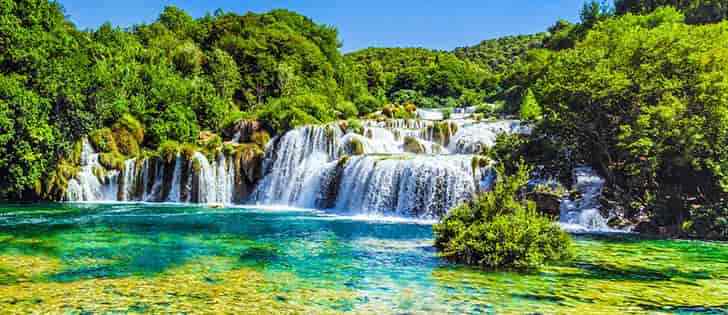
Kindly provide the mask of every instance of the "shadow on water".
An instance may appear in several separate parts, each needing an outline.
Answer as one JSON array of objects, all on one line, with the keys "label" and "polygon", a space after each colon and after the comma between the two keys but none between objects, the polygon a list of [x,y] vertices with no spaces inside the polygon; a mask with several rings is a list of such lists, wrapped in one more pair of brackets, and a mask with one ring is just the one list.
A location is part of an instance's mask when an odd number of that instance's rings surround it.
[{"label": "shadow on water", "polygon": [[652,269],[644,267],[630,266],[619,267],[612,265],[599,264],[582,262],[577,262],[573,265],[584,272],[579,273],[569,274],[562,274],[561,277],[566,278],[576,278],[598,280],[621,280],[644,281],[668,281],[677,278],[689,280],[705,280],[712,279],[711,273],[704,271],[692,271],[688,272],[677,270],[672,268],[660,269]]}]

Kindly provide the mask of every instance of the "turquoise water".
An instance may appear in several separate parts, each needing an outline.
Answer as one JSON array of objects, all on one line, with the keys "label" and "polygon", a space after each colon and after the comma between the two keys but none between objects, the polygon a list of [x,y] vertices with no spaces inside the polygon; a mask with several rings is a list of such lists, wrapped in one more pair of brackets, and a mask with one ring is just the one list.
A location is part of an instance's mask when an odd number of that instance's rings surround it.
[{"label": "turquoise water", "polygon": [[0,311],[62,313],[209,312],[256,313],[383,313],[461,314],[516,313],[728,313],[728,245],[702,242],[646,240],[626,236],[598,237],[577,237],[578,257],[574,262],[528,274],[483,271],[451,264],[438,258],[433,248],[431,226],[398,220],[365,220],[335,216],[313,211],[251,209],[240,208],[212,209],[191,206],[136,204],[78,205],[0,205]]}]

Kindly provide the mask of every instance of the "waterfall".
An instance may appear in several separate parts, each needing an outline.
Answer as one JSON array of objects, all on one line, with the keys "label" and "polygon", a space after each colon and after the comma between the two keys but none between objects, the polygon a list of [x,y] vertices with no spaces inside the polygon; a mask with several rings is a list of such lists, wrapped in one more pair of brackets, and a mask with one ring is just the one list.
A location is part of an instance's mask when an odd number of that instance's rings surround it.
[{"label": "waterfall", "polygon": [[124,160],[123,179],[121,186],[121,192],[120,201],[133,201],[136,190],[136,185],[138,180],[136,164],[136,159]]},{"label": "waterfall", "polygon": [[[418,120],[389,120],[378,122],[370,121],[365,123],[362,134],[349,133],[345,134],[336,126],[329,125],[301,127],[288,132],[268,147],[266,154],[266,173],[253,195],[251,202],[333,210],[351,214],[399,216],[433,219],[439,218],[452,208],[470,199],[476,192],[489,189],[494,177],[490,167],[475,166],[473,162],[474,155],[466,154],[459,155],[451,154],[448,149],[435,142],[433,122]],[[444,127],[450,130],[465,122],[448,122]],[[509,132],[513,129],[494,129],[493,133]]]},{"label": "waterfall", "polygon": [[569,198],[564,198],[561,203],[560,210],[560,224],[566,230],[574,233],[595,232],[605,232],[614,231],[607,226],[607,219],[601,215],[599,198],[601,195],[605,180],[602,178],[590,167],[582,166],[574,169],[573,173],[574,185],[574,189],[579,192],[580,197],[573,200]]},{"label": "waterfall", "polygon": [[173,170],[172,179],[169,192],[166,201],[171,202],[181,202],[181,193],[180,189],[181,183],[183,159],[181,155],[178,154],[175,159],[175,162]]},{"label": "waterfall", "polygon": [[81,169],[76,178],[70,179],[65,193],[64,200],[75,202],[88,202],[110,200],[115,200],[116,191],[115,188],[118,175],[118,171],[107,171],[99,164],[99,155],[85,138],[82,142],[81,161]]},{"label": "waterfall", "polygon": [[275,150],[267,155],[265,163],[269,173],[262,181],[254,193],[254,199],[258,202],[269,204],[275,203],[288,204],[295,204],[299,197],[304,184],[310,176],[315,176],[314,171],[328,162],[338,158],[340,139],[343,133],[339,127],[334,125],[326,125],[324,126],[307,126],[295,129],[285,134],[278,142],[276,146],[269,146],[268,150]]},{"label": "waterfall", "polygon": [[[230,204],[234,202],[246,202],[326,209],[342,213],[372,215],[401,216],[434,219],[441,217],[450,209],[470,199],[476,193],[490,188],[495,175],[488,165],[484,167],[474,159],[479,147],[492,145],[498,133],[525,132],[519,121],[479,122],[464,120],[431,121],[410,119],[394,119],[382,121],[365,121],[360,134],[343,130],[339,124],[313,125],[299,127],[275,138],[266,146],[264,157],[253,158],[240,152],[207,154],[197,152],[188,157],[178,153],[173,160],[164,160],[159,157],[135,158],[124,161],[122,172],[105,170],[98,162],[98,155],[85,140],[81,172],[69,182],[65,199],[75,201],[107,201],[188,202],[214,204]],[[261,126],[251,123],[240,126],[228,145],[241,146]]]},{"label": "waterfall", "polygon": [[393,214],[401,216],[435,219],[445,214],[447,210],[471,198],[476,191],[476,182],[471,163],[472,158],[468,156],[439,156],[425,157],[399,156],[372,156],[356,157],[349,160],[344,169],[336,202],[336,209],[350,212],[382,215]]},{"label": "waterfall", "polygon": [[195,171],[198,175],[197,190],[198,201],[201,203],[215,203],[230,204],[233,196],[235,171],[232,163],[228,163],[227,160],[223,154],[219,154],[217,160],[211,163],[204,154],[197,152],[192,156],[193,166],[195,162]]},{"label": "waterfall", "polygon": [[531,134],[531,128],[516,120],[501,120],[501,121],[477,123],[470,122],[462,124],[450,142],[449,151],[460,154],[477,154],[487,147],[492,147],[495,143],[497,136],[504,133],[519,134]]}]

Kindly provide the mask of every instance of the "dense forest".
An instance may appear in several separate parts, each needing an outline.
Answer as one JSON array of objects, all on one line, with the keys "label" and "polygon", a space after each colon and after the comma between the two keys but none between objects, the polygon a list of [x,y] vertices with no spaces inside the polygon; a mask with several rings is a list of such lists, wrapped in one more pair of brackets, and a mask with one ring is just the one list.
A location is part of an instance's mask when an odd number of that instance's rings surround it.
[{"label": "dense forest", "polygon": [[92,30],[80,30],[67,20],[59,3],[45,0],[0,0],[0,199],[53,199],[81,138],[90,135],[99,143],[114,137],[111,161],[172,145],[197,144],[201,130],[219,134],[240,119],[258,119],[275,133],[300,125],[361,117],[396,103],[422,107],[489,106],[488,115],[521,115],[535,124],[537,132],[531,138],[501,139],[491,154],[525,159],[532,164],[545,164],[554,174],[584,162],[597,168],[608,181],[607,201],[627,218],[649,217],[655,226],[668,227],[690,235],[726,234],[728,183],[728,33],[728,5],[719,0],[641,1],[619,0],[612,4],[594,1],[584,4],[579,23],[557,21],[543,33],[490,40],[451,52],[414,48],[371,48],[342,56],[337,30],[287,10],[242,14],[218,11],[197,19],[174,7],[167,7],[155,22],[123,29],[107,24]]}]

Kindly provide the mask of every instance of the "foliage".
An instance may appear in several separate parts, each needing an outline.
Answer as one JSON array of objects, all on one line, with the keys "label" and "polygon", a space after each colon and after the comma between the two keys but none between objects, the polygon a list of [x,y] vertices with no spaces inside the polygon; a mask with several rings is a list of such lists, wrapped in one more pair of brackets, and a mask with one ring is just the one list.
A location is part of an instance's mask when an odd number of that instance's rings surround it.
[{"label": "foliage", "polygon": [[[472,202],[451,210],[441,223],[435,225],[434,229],[436,237],[435,246],[442,251],[441,255],[452,260],[491,269],[529,269],[538,268],[545,264],[567,260],[573,256],[572,239],[548,218],[537,212],[534,202],[519,200],[518,196],[528,180],[531,170],[521,162],[518,172],[511,176],[501,175],[492,190],[479,196]],[[499,174],[504,174],[504,170],[500,167]]]},{"label": "foliage", "polygon": [[683,224],[683,228],[689,236],[705,239],[721,240],[725,241],[728,240],[728,205],[724,203],[718,203],[710,206],[697,207],[691,210],[691,219]]},{"label": "foliage", "polygon": [[542,76],[532,88],[540,97],[546,112],[544,130],[575,151],[576,157],[597,166],[606,175],[609,182],[625,189],[631,194],[634,208],[646,207],[653,212],[667,212],[675,224],[688,217],[686,199],[697,199],[703,203],[712,203],[723,197],[728,189],[728,167],[724,166],[728,153],[725,141],[728,130],[726,77],[728,49],[725,45],[728,35],[725,24],[694,26],[683,24],[683,15],[671,8],[662,8],[647,16],[628,15],[603,21],[595,26],[575,48],[551,56]]},{"label": "foliage", "polygon": [[615,3],[616,14],[623,15],[628,13],[639,14],[647,14],[652,12],[663,6],[671,6],[677,8],[686,14],[686,23],[693,24],[712,23],[724,20],[728,17],[728,3],[722,0],[653,0],[649,1],[633,0],[616,0]]},{"label": "foliage", "polygon": [[470,60],[497,74],[504,73],[508,71],[510,67],[526,56],[526,53],[530,50],[543,47],[543,42],[547,36],[546,32],[537,34],[512,36],[503,37],[484,41],[474,46],[457,48],[454,52],[459,58]]},{"label": "foliage", "polygon": [[460,98],[465,92],[483,96],[480,87],[484,79],[492,75],[475,63],[458,58],[452,53],[416,48],[370,48],[346,55],[345,57],[358,77],[365,82],[368,94],[400,104],[412,103],[419,107],[448,107],[448,100]]},{"label": "foliage", "polygon": [[539,120],[542,116],[542,110],[536,99],[536,98],[531,89],[527,89],[521,103],[520,110],[519,109],[520,118],[525,121],[534,121]]},{"label": "foliage", "polygon": [[327,100],[325,96],[313,94],[307,94],[275,99],[259,109],[257,115],[260,119],[270,122],[271,126],[278,131],[284,131],[299,126],[309,124],[317,124],[332,121],[336,117],[333,109],[327,105]]},{"label": "foliage", "polygon": [[[265,115],[272,125],[287,127],[312,121],[326,121],[357,116],[360,102],[365,112],[375,111],[381,104],[369,94],[340,55],[336,30],[289,11],[277,10],[261,14],[250,13],[243,15],[221,12],[196,19],[176,7],[167,7],[153,23],[122,29],[105,24],[95,30],[78,31],[65,17],[59,3],[47,0],[21,0],[17,1],[0,1],[0,140],[0,179],[0,199],[38,198],[35,187],[51,187],[40,183],[59,166],[63,156],[70,154],[72,145],[86,135],[107,154],[107,164],[116,164],[112,157],[138,155],[144,148],[154,150],[164,142],[194,143],[201,131],[221,132],[232,116]],[[277,112],[264,108],[271,103]],[[110,141],[109,130],[113,133],[114,141]]]}]

